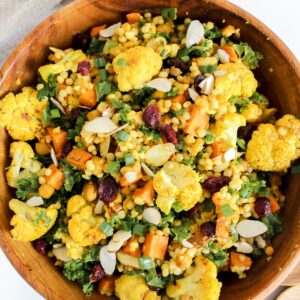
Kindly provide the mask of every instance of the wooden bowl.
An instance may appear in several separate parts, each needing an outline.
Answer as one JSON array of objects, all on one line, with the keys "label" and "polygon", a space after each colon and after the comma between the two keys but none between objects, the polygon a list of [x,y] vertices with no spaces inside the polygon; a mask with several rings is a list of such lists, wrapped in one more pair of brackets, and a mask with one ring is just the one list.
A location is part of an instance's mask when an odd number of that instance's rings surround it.
[{"label": "wooden bowl", "polygon": [[[36,79],[36,69],[45,62],[48,54],[48,46],[63,48],[69,46],[73,35],[96,24],[103,23],[109,24],[120,20],[127,12],[148,10],[154,13],[159,13],[161,7],[178,7],[179,15],[183,17],[188,10],[190,17],[206,21],[211,20],[220,25],[231,24],[241,29],[241,40],[249,42],[255,49],[263,53],[264,59],[256,75],[261,85],[260,89],[282,113],[300,114],[300,86],[299,82],[300,74],[299,63],[279,38],[264,25],[248,13],[233,5],[221,0],[207,0],[203,1],[191,0],[180,1],[132,0],[78,0],[47,19],[25,38],[8,59],[0,73],[0,97],[11,91],[17,91],[24,85],[32,84]],[[247,279],[226,278],[222,291],[221,299],[263,299],[280,284],[296,264],[300,257],[299,243],[300,233],[300,211],[299,198],[300,192],[299,175],[293,175],[288,178],[286,202],[283,212],[284,233],[275,238],[274,244],[276,251],[271,261],[267,262],[265,258],[256,261]],[[9,234],[11,214],[7,204],[13,194],[6,184],[4,170],[7,165],[9,140],[7,134],[2,130],[0,137],[1,152],[0,157],[0,184],[1,190],[0,201],[1,205],[0,214],[0,244],[7,256],[20,274],[39,292],[47,299],[85,299],[79,287],[65,279],[49,259],[38,254],[29,243],[14,241]],[[107,299],[95,294],[89,299]]]}]

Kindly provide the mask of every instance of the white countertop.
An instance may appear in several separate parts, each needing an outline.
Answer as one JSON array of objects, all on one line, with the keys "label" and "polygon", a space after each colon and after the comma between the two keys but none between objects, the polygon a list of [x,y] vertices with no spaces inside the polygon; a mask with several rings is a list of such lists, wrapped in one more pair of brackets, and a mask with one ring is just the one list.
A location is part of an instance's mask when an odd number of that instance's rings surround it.
[{"label": "white countertop", "polygon": [[[299,60],[300,58],[300,45],[299,34],[300,20],[299,16],[300,6],[300,1],[296,0],[287,0],[283,1],[279,0],[231,0],[231,1],[251,13],[268,26],[286,43]],[[5,300],[42,300],[43,298],[24,281],[11,265],[1,250],[0,251],[0,299]],[[11,5],[26,1],[28,0],[10,0]],[[34,22],[28,29],[33,28],[40,20],[35,18]],[[42,15],[44,17],[47,13],[44,11]],[[0,0],[3,4],[4,0]],[[0,11],[1,9],[1,2],[0,4]],[[282,6],[284,2],[285,7]],[[270,300],[275,298],[273,296]]]}]

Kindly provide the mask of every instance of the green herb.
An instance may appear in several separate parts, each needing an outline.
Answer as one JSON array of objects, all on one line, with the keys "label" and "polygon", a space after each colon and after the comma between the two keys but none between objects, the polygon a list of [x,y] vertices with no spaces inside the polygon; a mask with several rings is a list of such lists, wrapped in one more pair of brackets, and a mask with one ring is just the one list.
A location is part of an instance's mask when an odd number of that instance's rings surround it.
[{"label": "green herb", "polygon": [[229,99],[229,103],[235,105],[237,110],[239,113],[246,109],[248,105],[250,102],[251,101],[247,98],[243,99],[241,99],[237,96],[233,96]]},{"label": "green herb", "polygon": [[205,141],[205,143],[212,143],[214,141],[215,137],[208,129],[207,131],[204,139]]},{"label": "green herb", "polygon": [[57,109],[51,109],[50,111],[51,119],[60,118],[61,114],[60,116],[60,111]]},{"label": "green herb", "polygon": [[30,172],[30,174],[25,178],[24,178],[17,180],[17,186],[16,195],[18,199],[20,199],[24,200],[29,198],[37,194],[39,185],[38,176],[34,173]]},{"label": "green herb", "polygon": [[237,138],[237,145],[238,145],[240,149],[245,150],[246,149],[246,145],[244,140],[239,138]]},{"label": "green herb", "polygon": [[137,220],[129,215],[126,215],[125,219],[121,220],[120,227],[121,230],[128,231],[132,231],[133,226],[138,222]]},{"label": "green herb", "polygon": [[179,88],[177,87],[175,87],[171,89],[171,91],[165,93],[165,97],[168,98],[174,97],[178,95],[179,91]]},{"label": "green herb", "polygon": [[104,233],[106,237],[110,236],[113,232],[114,228],[108,223],[105,221],[103,222],[99,225],[99,229]]},{"label": "green herb", "polygon": [[138,263],[141,270],[147,270],[152,269],[156,266],[155,265],[152,258],[147,256],[143,256],[138,259]]},{"label": "green herb", "polygon": [[233,45],[234,49],[237,53],[244,63],[248,64],[251,69],[254,69],[258,67],[259,66],[259,62],[262,58],[263,60],[263,56],[260,52],[256,51],[252,51],[254,50],[246,43],[242,43],[238,44],[235,44]]},{"label": "green herb", "polygon": [[103,50],[104,53],[109,53],[111,49],[115,48],[118,44],[118,42],[116,41],[114,41],[110,39],[108,39],[105,44]]},{"label": "green herb", "polygon": [[238,241],[239,237],[235,226],[236,225],[232,224],[230,226],[230,231],[232,235],[232,240],[234,243]]},{"label": "green herb", "polygon": [[181,205],[177,202],[175,202],[172,206],[172,207],[176,213],[181,213],[179,212],[183,211],[183,209]]},{"label": "green herb", "polygon": [[33,219],[33,223],[37,226],[38,226],[42,223],[43,225],[48,226],[51,222],[51,218],[48,216],[46,211],[39,211],[36,216],[34,220]]},{"label": "green herb", "polygon": [[171,234],[175,241],[181,242],[183,239],[187,239],[190,237],[189,228],[192,222],[190,221],[185,221],[187,222],[183,222],[180,226],[172,226],[170,229]]},{"label": "green herb", "polygon": [[[119,216],[117,215],[113,216],[107,223],[113,228],[114,228],[121,224],[121,220]],[[126,230],[124,231],[128,231],[130,230]]]},{"label": "green herb", "polygon": [[215,205],[212,201],[211,199],[208,199],[206,200],[201,204],[202,210],[206,212],[210,212],[211,210],[215,210]]},{"label": "green herb", "polygon": [[214,40],[217,39],[221,38],[221,33],[218,27],[215,24],[212,28],[208,28],[207,24],[203,24],[204,26],[205,34],[205,38]]},{"label": "green herb", "polygon": [[51,118],[50,107],[48,104],[45,109],[43,111],[41,117],[42,123],[45,127],[48,123],[49,121],[50,123]]},{"label": "green herb", "polygon": [[114,174],[118,173],[118,170],[119,172],[121,165],[120,167],[120,163],[116,161],[112,161],[111,163],[110,161],[107,167],[107,172],[110,174]]},{"label": "green herb", "polygon": [[270,239],[283,231],[282,224],[282,222],[277,214],[273,213],[263,218],[262,217],[262,222],[267,225],[268,229],[267,234]]},{"label": "green herb", "polygon": [[188,158],[183,160],[182,163],[193,168],[194,169],[196,169],[195,158],[191,156],[192,157],[188,157]]},{"label": "green herb", "polygon": [[166,20],[176,20],[177,16],[177,8],[164,8],[162,9],[161,10],[161,16]]},{"label": "green herb", "polygon": [[182,151],[184,147],[185,144],[184,141],[180,140],[179,145],[175,147],[177,151]]},{"label": "green herb", "polygon": [[104,57],[99,57],[101,58],[95,58],[93,62],[94,62],[94,67],[99,68],[104,68],[106,64],[106,61]]},{"label": "green herb", "polygon": [[140,19],[138,23],[140,28],[141,27],[144,25],[145,25],[146,22],[145,19]]},{"label": "green herb", "polygon": [[222,213],[224,217],[228,217],[232,216],[233,212],[233,211],[229,204],[224,204],[226,205],[222,205],[221,208],[220,207]]},{"label": "green herb", "polygon": [[108,76],[106,70],[104,69],[100,69],[99,74],[99,78],[101,83],[102,82],[107,81]]},{"label": "green herb", "polygon": [[82,175],[83,173],[81,171],[74,168],[66,161],[65,160],[61,163],[63,166],[62,171],[64,175],[65,179],[64,183],[64,187],[66,191],[70,192],[72,191],[75,184],[80,184],[82,180]]},{"label": "green herb", "polygon": [[58,87],[56,81],[56,75],[52,74],[49,74],[48,78],[48,82],[44,81],[39,74],[39,80],[44,86],[43,88],[39,90],[37,96],[38,100],[42,100],[45,97],[54,97],[58,91]]},{"label": "green herb", "polygon": [[89,47],[87,51],[87,54],[92,55],[90,54],[95,54],[102,53],[105,43],[104,42],[99,40],[100,39],[93,38],[90,43]]},{"label": "green herb", "polygon": [[300,162],[297,163],[291,167],[291,173],[294,174],[300,173]]},{"label": "green herb", "polygon": [[266,98],[262,95],[255,91],[253,95],[249,98],[249,100],[257,104],[258,104],[266,106],[269,104],[267,98]]},{"label": "green herb", "polygon": [[117,65],[122,68],[123,68],[127,66],[127,63],[125,59],[121,58],[119,60],[118,58]]},{"label": "green herb", "polygon": [[120,113],[119,120],[124,123],[130,123],[130,122],[127,118],[127,113],[131,111],[131,107],[130,105],[125,103],[121,101],[112,100],[112,104],[115,109],[119,109],[121,111],[119,111]]},{"label": "green herb", "polygon": [[133,97],[134,102],[139,105],[142,106],[146,106],[151,99],[151,97],[150,97],[155,91],[155,89],[146,86],[136,92]]},{"label": "green herb", "polygon": [[168,33],[166,32],[160,32],[155,34],[151,37],[156,38],[160,37],[164,38],[168,43],[171,39]]},{"label": "green herb", "polygon": [[127,153],[124,155],[125,165],[130,165],[134,164],[135,161],[133,155],[131,153]]},{"label": "green herb", "polygon": [[217,70],[217,69],[216,65],[202,65],[204,66],[200,66],[200,71],[203,73],[212,73]]},{"label": "green herb", "polygon": [[144,125],[141,125],[139,129],[146,135],[150,137],[153,141],[157,142],[161,140],[161,137],[159,133],[154,130],[151,129],[147,126],[143,124]]},{"label": "green herb", "polygon": [[106,81],[102,81],[104,82],[97,83],[95,84],[95,88],[96,92],[97,100],[98,101],[102,100],[104,97],[110,94],[116,90],[116,89],[115,85],[110,82]]},{"label": "green herb", "polygon": [[80,136],[80,133],[84,124],[86,120],[86,118],[87,112],[80,112],[80,113],[76,120],[75,127],[76,128],[68,129],[67,132],[68,136],[68,140],[74,140],[76,136]]},{"label": "green herb", "polygon": [[223,266],[226,261],[228,258],[228,253],[221,249],[216,242],[212,241],[210,241],[206,244],[205,248],[210,251],[208,252],[210,253],[203,255],[207,258],[214,262],[217,267]]},{"label": "green herb", "polygon": [[163,57],[166,55],[166,50],[164,49],[160,52],[160,56]]},{"label": "green herb", "polygon": [[255,179],[250,178],[250,179],[243,183],[242,186],[241,190],[239,192],[241,198],[247,198],[254,194],[259,194],[265,190],[266,186],[266,182],[265,180]]},{"label": "green herb", "polygon": [[122,130],[118,132],[117,133],[115,136],[115,138],[119,141],[124,141],[128,140],[129,136],[129,134],[124,130]]},{"label": "green herb", "polygon": [[136,224],[132,229],[132,233],[133,235],[144,236],[148,229],[148,226],[143,224]]},{"label": "green herb", "polygon": [[213,42],[210,40],[206,39],[204,40],[203,40],[199,46],[193,46],[189,48],[185,48],[185,47],[180,49],[177,54],[177,58],[179,58],[181,59],[185,57],[185,61],[187,56],[190,59],[194,57],[205,57],[207,56],[207,52],[210,52],[213,48]]}]

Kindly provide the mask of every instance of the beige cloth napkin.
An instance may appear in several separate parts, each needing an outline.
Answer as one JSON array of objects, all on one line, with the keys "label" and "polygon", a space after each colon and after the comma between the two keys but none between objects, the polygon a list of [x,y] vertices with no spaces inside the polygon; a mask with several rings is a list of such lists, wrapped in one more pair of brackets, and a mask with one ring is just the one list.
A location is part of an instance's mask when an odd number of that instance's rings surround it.
[{"label": "beige cloth napkin", "polygon": [[0,0],[0,67],[4,62],[5,60],[11,52],[25,36],[47,17],[62,6],[72,1],[73,0]]}]

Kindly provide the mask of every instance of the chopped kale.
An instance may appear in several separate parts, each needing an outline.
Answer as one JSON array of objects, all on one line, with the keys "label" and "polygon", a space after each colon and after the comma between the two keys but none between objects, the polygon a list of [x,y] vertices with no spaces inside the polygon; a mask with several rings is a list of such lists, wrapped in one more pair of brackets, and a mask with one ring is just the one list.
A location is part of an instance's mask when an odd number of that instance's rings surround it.
[{"label": "chopped kale", "polygon": [[87,51],[87,54],[91,55],[92,54],[97,54],[102,53],[105,43],[105,42],[98,40],[100,39],[93,38],[90,43],[89,47]]},{"label": "chopped kale", "polygon": [[258,67],[259,66],[259,62],[262,58],[263,60],[263,56],[260,52],[256,51],[255,51],[246,43],[241,42],[240,44],[234,44],[234,46],[233,46],[239,57],[247,64],[248,64],[251,69],[254,69]]},{"label": "chopped kale", "polygon": [[282,222],[277,214],[273,213],[263,218],[262,217],[262,222],[266,224],[268,228],[267,234],[270,239],[283,231],[282,224]]},{"label": "chopped kale", "polygon": [[74,168],[66,161],[62,161],[62,166],[63,166],[62,170],[65,177],[64,186],[64,187],[66,191],[70,192],[72,191],[75,184],[80,184],[80,183],[82,180],[82,171],[78,170]]},{"label": "chopped kale", "polygon": [[17,186],[16,195],[18,199],[20,199],[24,200],[29,198],[37,194],[39,185],[38,176],[34,173],[30,172],[30,174],[25,178],[19,179],[17,182]]},{"label": "chopped kale", "polygon": [[157,132],[156,131],[151,129],[147,126],[143,124],[144,125],[141,125],[139,129],[146,135],[150,137],[151,137],[151,139],[157,142],[161,140],[161,135]]},{"label": "chopped kale", "polygon": [[228,253],[223,250],[218,246],[216,242],[212,241],[209,241],[205,246],[208,251],[209,249],[209,253],[204,255],[206,256],[205,257],[209,259],[213,262],[214,262],[217,267],[219,267],[223,265],[228,258]]},{"label": "chopped kale", "polygon": [[56,83],[56,76],[53,74],[49,74],[48,78],[48,82],[44,81],[39,74],[39,82],[43,83],[44,87],[38,91],[38,92],[37,96],[38,100],[42,100],[45,97],[54,97],[58,91],[58,87]]},{"label": "chopped kale", "polygon": [[139,105],[142,106],[146,106],[151,99],[151,95],[155,92],[155,89],[146,86],[136,92],[133,97],[134,102]]}]

